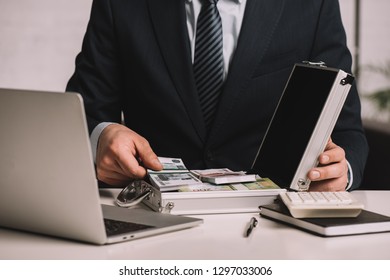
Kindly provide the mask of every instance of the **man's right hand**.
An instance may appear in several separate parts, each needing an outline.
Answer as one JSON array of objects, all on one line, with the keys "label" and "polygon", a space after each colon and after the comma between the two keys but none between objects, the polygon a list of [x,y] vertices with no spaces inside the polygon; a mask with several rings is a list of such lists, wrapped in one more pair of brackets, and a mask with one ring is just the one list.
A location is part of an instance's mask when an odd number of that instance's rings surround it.
[{"label": "man's right hand", "polygon": [[146,175],[146,169],[161,170],[162,166],[149,144],[147,140],[135,132],[125,126],[118,124],[109,124],[102,132],[99,138],[96,155],[97,179],[110,185],[117,186],[124,186],[131,182],[132,180],[144,178]]}]

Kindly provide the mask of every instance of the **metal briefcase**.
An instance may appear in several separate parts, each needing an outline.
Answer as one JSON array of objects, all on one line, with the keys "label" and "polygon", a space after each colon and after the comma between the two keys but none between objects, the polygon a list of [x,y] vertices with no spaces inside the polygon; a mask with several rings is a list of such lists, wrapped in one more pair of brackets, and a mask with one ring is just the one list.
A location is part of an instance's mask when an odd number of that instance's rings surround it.
[{"label": "metal briefcase", "polygon": [[249,212],[258,212],[260,205],[272,203],[280,192],[285,192],[286,189],[276,188],[249,190],[221,191],[203,191],[181,192],[176,191],[168,192],[161,192],[159,189],[144,181],[135,181],[121,191],[117,198],[116,202],[119,206],[126,207],[132,206],[141,203],[147,206],[157,212],[181,215],[204,214],[238,213]]}]

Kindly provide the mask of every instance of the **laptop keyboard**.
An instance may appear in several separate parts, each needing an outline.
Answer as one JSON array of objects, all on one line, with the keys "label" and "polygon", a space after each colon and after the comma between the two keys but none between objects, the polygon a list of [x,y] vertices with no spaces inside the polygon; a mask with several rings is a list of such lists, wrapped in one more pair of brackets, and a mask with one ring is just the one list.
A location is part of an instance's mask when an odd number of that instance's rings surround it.
[{"label": "laptop keyboard", "polygon": [[109,219],[104,219],[104,221],[106,229],[107,236],[109,236],[137,231],[149,228],[153,228],[153,226],[146,225],[129,222],[120,221]]}]

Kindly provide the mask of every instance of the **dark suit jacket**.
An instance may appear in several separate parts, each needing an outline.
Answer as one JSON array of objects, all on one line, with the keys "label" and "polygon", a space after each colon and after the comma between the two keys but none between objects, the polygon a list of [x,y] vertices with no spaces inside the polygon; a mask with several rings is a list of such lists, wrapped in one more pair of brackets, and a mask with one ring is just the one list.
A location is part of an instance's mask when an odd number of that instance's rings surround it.
[{"label": "dark suit jacket", "polygon": [[[126,125],[147,139],[158,156],[181,157],[189,168],[229,167],[234,170],[249,170],[294,63],[306,60],[315,61],[325,61],[327,65],[351,72],[351,56],[346,46],[346,40],[337,0],[248,0],[239,40],[224,87],[215,121],[211,131],[207,135],[198,99],[193,75],[186,21],[185,0],[94,0],[91,15],[81,52],[76,59],[76,69],[67,86],[67,90],[81,93],[84,99],[90,132],[101,121],[121,122],[121,110]],[[335,143],[343,147],[354,172],[354,188],[360,183],[368,149],[360,118],[360,101],[355,87],[353,87],[332,136]]]}]

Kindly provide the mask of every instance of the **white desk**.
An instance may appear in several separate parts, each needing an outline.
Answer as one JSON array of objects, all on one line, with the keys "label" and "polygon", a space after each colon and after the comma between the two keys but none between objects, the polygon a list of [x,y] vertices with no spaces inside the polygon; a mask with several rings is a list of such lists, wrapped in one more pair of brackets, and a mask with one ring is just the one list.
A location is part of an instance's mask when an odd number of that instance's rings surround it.
[{"label": "white desk", "polygon": [[[144,259],[178,259],[191,260],[214,259],[226,260],[231,259],[272,259],[276,260],[283,259],[348,259],[352,260],[361,259],[379,259],[390,260],[390,233],[385,233],[351,236],[325,238],[316,236],[263,218],[259,218],[259,225],[248,239],[244,237],[244,232],[251,217],[253,216],[260,217],[255,213],[245,213],[246,214],[201,215],[205,223],[194,228],[112,245],[98,246],[10,230],[0,228],[0,259],[116,259]],[[354,192],[365,205],[367,209],[390,216],[390,191],[357,191]],[[111,204],[118,190],[101,191],[102,203]]]}]

